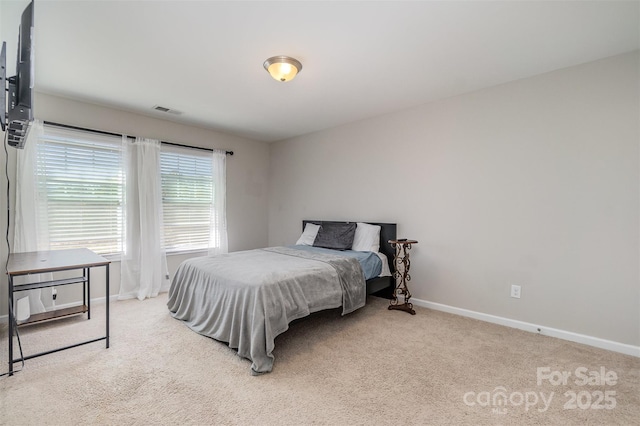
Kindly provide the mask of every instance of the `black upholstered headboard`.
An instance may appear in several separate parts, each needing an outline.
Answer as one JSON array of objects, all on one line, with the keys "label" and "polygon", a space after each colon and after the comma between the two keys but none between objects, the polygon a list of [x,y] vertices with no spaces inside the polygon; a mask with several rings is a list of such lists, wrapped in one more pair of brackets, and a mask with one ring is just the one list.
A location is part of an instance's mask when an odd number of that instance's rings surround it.
[{"label": "black upholstered headboard", "polygon": [[[397,225],[390,223],[362,222],[381,227],[380,238],[380,252],[386,255],[391,272],[395,271],[394,259],[395,253],[395,249],[387,242],[390,240],[395,240],[397,237]],[[335,221],[304,220],[302,221],[302,231],[307,223],[312,223],[317,225],[321,225],[324,223],[351,223],[353,222]]]}]

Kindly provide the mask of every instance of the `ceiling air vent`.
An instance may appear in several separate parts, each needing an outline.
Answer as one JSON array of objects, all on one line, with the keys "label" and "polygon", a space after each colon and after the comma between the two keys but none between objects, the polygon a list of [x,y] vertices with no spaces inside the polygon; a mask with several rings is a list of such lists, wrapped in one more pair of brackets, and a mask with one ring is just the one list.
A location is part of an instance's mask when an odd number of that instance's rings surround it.
[{"label": "ceiling air vent", "polygon": [[153,107],[153,110],[161,112],[166,113],[177,115],[183,114],[181,113],[183,112],[176,110],[172,109],[157,105]]}]

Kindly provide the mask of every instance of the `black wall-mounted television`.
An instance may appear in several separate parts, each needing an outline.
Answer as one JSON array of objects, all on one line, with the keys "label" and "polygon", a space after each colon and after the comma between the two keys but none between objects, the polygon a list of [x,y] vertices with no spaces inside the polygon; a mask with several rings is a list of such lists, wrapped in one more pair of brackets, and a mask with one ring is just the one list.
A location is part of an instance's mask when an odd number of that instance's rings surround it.
[{"label": "black wall-mounted television", "polygon": [[[34,3],[32,0],[22,13],[19,31],[19,36],[16,66],[16,75],[8,78],[2,78],[2,85],[3,93],[6,84],[8,96],[6,100],[2,100],[2,104],[0,112],[2,116],[2,130],[7,131],[7,140],[9,145],[18,148],[23,148],[28,134],[30,124],[33,120],[32,95],[34,75],[33,47],[34,37]],[[6,76],[6,54],[0,58],[3,76]],[[6,124],[4,119],[6,114]]]}]

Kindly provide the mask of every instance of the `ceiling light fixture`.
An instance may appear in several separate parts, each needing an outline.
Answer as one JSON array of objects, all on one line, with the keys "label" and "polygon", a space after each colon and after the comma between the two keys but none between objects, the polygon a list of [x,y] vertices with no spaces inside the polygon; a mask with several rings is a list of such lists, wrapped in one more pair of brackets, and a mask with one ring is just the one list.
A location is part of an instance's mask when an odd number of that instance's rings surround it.
[{"label": "ceiling light fixture", "polygon": [[283,82],[292,80],[302,68],[302,64],[296,59],[286,56],[275,56],[266,60],[263,65],[264,67],[274,79]]}]

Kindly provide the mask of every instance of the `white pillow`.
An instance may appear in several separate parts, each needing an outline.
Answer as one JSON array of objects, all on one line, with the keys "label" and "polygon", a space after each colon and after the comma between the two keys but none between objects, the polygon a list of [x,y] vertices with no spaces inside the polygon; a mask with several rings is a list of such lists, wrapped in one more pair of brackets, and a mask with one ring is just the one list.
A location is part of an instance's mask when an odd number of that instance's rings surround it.
[{"label": "white pillow", "polygon": [[382,262],[382,268],[381,272],[379,276],[380,277],[392,276],[388,262],[387,256],[384,254],[380,252],[376,253],[381,260]]},{"label": "white pillow", "polygon": [[355,233],[352,250],[357,251],[365,251],[378,252],[380,245],[380,233],[381,227],[379,226],[358,222]]},{"label": "white pillow", "polygon": [[311,223],[307,223],[302,234],[296,243],[296,245],[305,245],[312,246],[314,242],[318,232],[321,226]]}]

